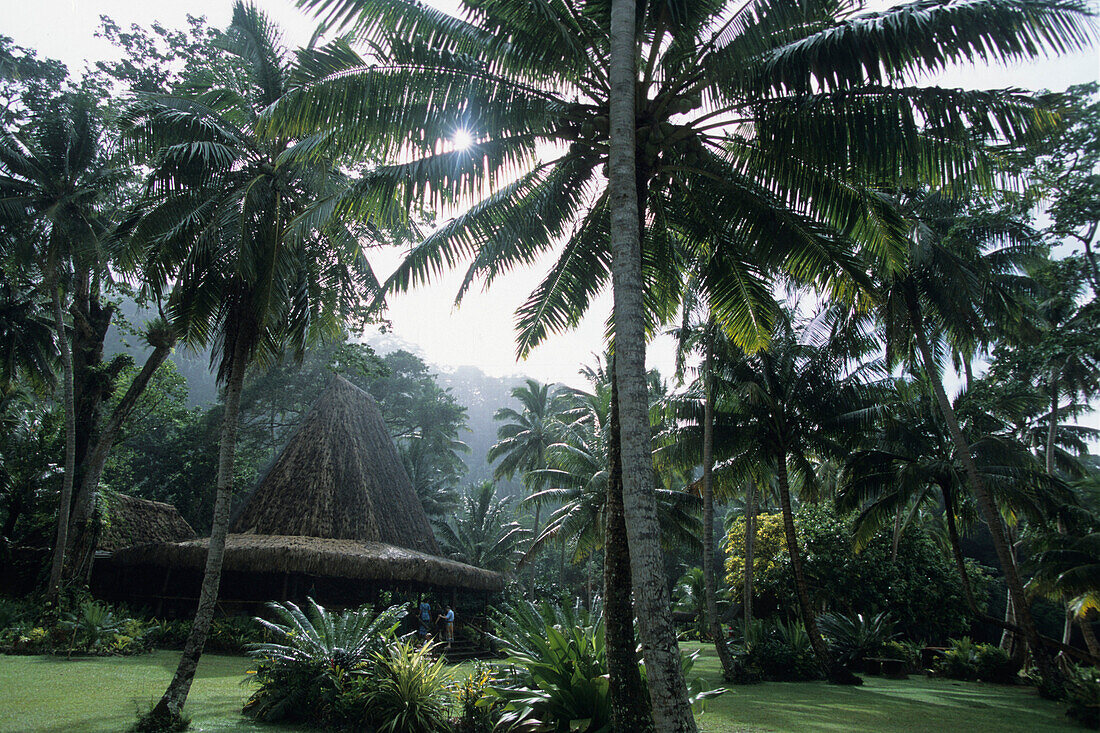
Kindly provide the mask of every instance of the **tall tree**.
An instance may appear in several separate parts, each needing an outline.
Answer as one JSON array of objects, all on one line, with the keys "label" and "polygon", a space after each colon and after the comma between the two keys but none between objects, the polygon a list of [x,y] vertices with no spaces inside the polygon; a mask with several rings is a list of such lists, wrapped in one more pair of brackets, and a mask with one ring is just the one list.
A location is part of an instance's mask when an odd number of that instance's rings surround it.
[{"label": "tall tree", "polygon": [[188,95],[148,99],[129,113],[130,137],[153,156],[153,173],[148,187],[150,198],[134,235],[150,243],[148,258],[161,264],[161,272],[177,272],[175,311],[171,315],[183,338],[193,343],[215,341],[214,357],[225,394],[211,537],[197,611],[175,675],[148,718],[159,721],[177,719],[188,694],[216,605],[227,534],[240,401],[246,371],[251,363],[269,361],[286,350],[301,356],[307,344],[319,338],[341,336],[348,320],[363,317],[362,299],[379,288],[358,243],[371,232],[347,229],[324,204],[348,184],[336,158],[307,158],[300,152],[316,145],[312,139],[263,138],[256,132],[260,113],[283,95],[289,85],[307,76],[317,55],[331,59],[343,46],[302,50],[292,62],[281,45],[277,29],[255,7],[237,3],[223,49],[241,59],[247,73],[239,79],[240,88],[227,88],[199,78]]},{"label": "tall tree", "polygon": [[[525,384],[512,390],[511,396],[521,404],[519,410],[509,407],[500,408],[494,415],[494,420],[503,423],[497,430],[497,442],[490,447],[486,457],[490,463],[498,461],[493,474],[495,479],[511,479],[519,472],[528,496],[533,495],[546,486],[547,448],[557,440],[563,403],[559,391],[551,386],[528,378]],[[539,537],[541,504],[536,502],[532,537]],[[534,593],[534,567],[530,579],[530,593]]]},{"label": "tall tree", "polygon": [[821,324],[813,320],[797,326],[789,313],[781,322],[767,349],[735,358],[730,354],[719,363],[719,377],[738,401],[740,436],[749,447],[740,459],[744,466],[757,465],[759,473],[774,474],[782,512],[784,531],[801,616],[822,669],[833,681],[844,682],[849,676],[835,667],[817,627],[816,612],[812,606],[794,522],[792,499],[792,474],[805,497],[816,498],[819,486],[813,461],[843,457],[854,438],[868,426],[874,395],[864,383],[860,370],[848,370],[847,348],[829,330],[818,334]]},{"label": "tall tree", "polygon": [[[0,197],[5,201],[0,210],[0,225],[8,231],[8,246],[25,245],[32,251],[29,260],[34,263],[52,302],[53,322],[61,359],[66,430],[64,470],[51,572],[46,595],[56,601],[59,593],[69,534],[69,520],[78,456],[77,411],[73,342],[86,343],[80,335],[97,327],[84,324],[93,295],[89,288],[92,271],[103,263],[101,253],[109,227],[100,205],[118,177],[102,154],[102,128],[91,100],[77,95],[57,100],[55,108],[30,124],[19,136],[0,131]],[[74,300],[72,311],[77,320],[71,333],[67,328],[65,314],[70,296]]]},{"label": "tall tree", "polygon": [[990,344],[999,333],[1027,326],[1023,318],[1030,281],[1019,278],[1019,268],[1035,255],[1034,241],[1015,221],[970,208],[968,202],[920,189],[901,196],[898,203],[911,214],[912,230],[907,267],[880,273],[876,309],[884,328],[888,363],[919,364],[927,379],[970,487],[992,539],[1018,621],[1034,653],[1046,693],[1055,694],[1058,684],[1048,653],[1042,645],[997,505],[977,464],[957,414],[942,381],[942,358],[945,345]]}]

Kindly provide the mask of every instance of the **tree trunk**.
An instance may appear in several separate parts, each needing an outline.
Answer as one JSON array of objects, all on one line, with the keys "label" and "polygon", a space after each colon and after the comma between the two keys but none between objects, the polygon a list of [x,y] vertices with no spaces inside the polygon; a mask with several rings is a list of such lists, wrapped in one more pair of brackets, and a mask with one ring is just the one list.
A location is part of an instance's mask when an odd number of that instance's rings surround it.
[{"label": "tree trunk", "polygon": [[611,384],[612,395],[610,409],[608,440],[609,465],[608,486],[605,513],[604,618],[609,674],[612,727],[617,733],[653,731],[653,722],[647,703],[645,691],[639,670],[636,639],[634,632],[634,615],[631,597],[631,576],[630,555],[623,512],[622,475],[617,398],[617,381],[612,373]]},{"label": "tree trunk", "polygon": [[1100,643],[1098,643],[1091,623],[1087,615],[1076,619],[1089,652],[1095,658],[1100,658]]},{"label": "tree trunk", "polygon": [[90,576],[94,559],[94,551],[98,541],[100,522],[95,501],[101,477],[114,442],[123,423],[128,419],[157,369],[171,353],[172,343],[162,343],[155,347],[141,370],[135,377],[103,428],[84,468],[80,496],[75,503],[73,524],[79,535],[73,546],[74,554],[70,561],[73,577],[87,582]]},{"label": "tree trunk", "polygon": [[52,294],[54,326],[57,333],[63,373],[63,405],[65,416],[65,451],[63,480],[59,501],[56,536],[46,600],[56,604],[59,598],[68,537],[70,510],[73,490],[76,458],[76,439],[74,395],[73,361],[65,326],[60,289],[56,274],[51,274],[49,284]]},{"label": "tree trunk", "polygon": [[745,514],[746,518],[745,539],[745,561],[743,599],[745,635],[747,635],[753,619],[753,597],[754,563],[756,533],[757,513],[756,483],[754,479],[750,479],[746,488],[746,503]]},{"label": "tree trunk", "polygon": [[240,401],[247,361],[243,338],[237,336],[226,391],[225,408],[221,433],[214,513],[206,565],[196,614],[175,674],[164,695],[150,714],[153,718],[175,717],[179,715],[186,701],[211,624],[219,590],[233,489],[232,485]]},{"label": "tree trunk", "polygon": [[891,562],[896,562],[900,538],[902,531],[902,522],[903,506],[899,505],[896,511],[893,531],[891,553],[890,558]]},{"label": "tree trunk", "polygon": [[717,609],[716,571],[714,565],[715,545],[713,483],[713,468],[714,464],[713,443],[715,388],[713,373],[713,340],[708,336],[703,376],[705,387],[703,438],[703,557],[702,564],[707,618],[709,622],[709,633],[715,645],[725,679],[732,680],[734,675],[733,659],[728,647]]},{"label": "tree trunk", "polygon": [[665,582],[654,488],[645,368],[645,334],[636,158],[636,71],[636,3],[632,0],[612,0],[610,46],[610,111],[609,198],[611,217],[611,238],[615,348],[620,408],[624,515],[628,536],[633,584],[654,723],[661,733],[695,732],[696,727],[688,699],[672,618],[669,592]]},{"label": "tree trunk", "polygon": [[[1053,478],[1055,474],[1055,447],[1059,414],[1059,394],[1058,383],[1056,379],[1052,379],[1050,387],[1050,409],[1045,450],[1045,467],[1047,475]],[[1062,638],[1062,644],[1070,645],[1075,614],[1069,606],[1069,599],[1065,599],[1064,620]],[[1061,517],[1057,517],[1057,529],[1060,534],[1065,535],[1065,528]],[[1065,657],[1064,653],[1059,656]]]},{"label": "tree trunk", "polygon": [[793,517],[785,455],[779,455],[777,463],[777,476],[786,542],[803,622],[822,671],[828,677],[833,677],[832,662],[826,644],[821,636],[816,623],[816,617],[809,595],[808,586],[806,582]]},{"label": "tree trunk", "polygon": [[1005,577],[1018,625],[1024,629],[1027,642],[1034,651],[1036,663],[1043,681],[1039,688],[1045,695],[1056,694],[1060,684],[1057,672],[1040,640],[1038,631],[1026,601],[1025,591],[1003,530],[999,513],[971,454],[970,447],[963,434],[952,405],[945,392],[924,329],[919,305],[914,292],[908,291],[906,297],[911,323],[920,353],[937,402],[947,425],[956,453],[962,462],[973,492],[988,528]]},{"label": "tree trunk", "polygon": [[[533,603],[535,600],[535,591],[536,569],[535,564],[533,561],[530,566],[529,583],[529,598]],[[535,508],[534,523],[532,538],[537,538],[539,533],[540,515],[541,506],[536,504]]]},{"label": "tree trunk", "polygon": [[943,491],[944,504],[949,540],[955,565],[960,577],[967,606],[973,614],[979,615],[979,610],[977,606],[961,549],[961,545],[956,524],[953,498],[949,491]]}]

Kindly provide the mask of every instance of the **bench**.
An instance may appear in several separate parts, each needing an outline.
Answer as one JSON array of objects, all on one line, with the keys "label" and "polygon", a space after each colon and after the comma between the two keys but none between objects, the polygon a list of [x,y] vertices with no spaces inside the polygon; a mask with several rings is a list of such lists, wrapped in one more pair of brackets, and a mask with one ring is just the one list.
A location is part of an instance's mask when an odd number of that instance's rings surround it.
[{"label": "bench", "polygon": [[865,659],[865,670],[867,674],[876,675],[881,675],[893,679],[908,679],[907,664],[904,660],[897,659],[869,657]]}]

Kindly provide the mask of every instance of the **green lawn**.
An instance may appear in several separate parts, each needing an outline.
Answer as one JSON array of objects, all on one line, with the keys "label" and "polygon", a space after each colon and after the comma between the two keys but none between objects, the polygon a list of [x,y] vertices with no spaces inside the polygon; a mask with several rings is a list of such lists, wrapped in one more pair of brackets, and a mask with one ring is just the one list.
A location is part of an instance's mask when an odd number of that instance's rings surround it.
[{"label": "green lawn", "polygon": [[[822,683],[770,683],[733,687],[721,697],[708,701],[704,713],[697,718],[702,733],[837,731],[874,731],[878,733],[952,732],[967,733],[1038,733],[1042,731],[1084,731],[1066,717],[1061,704],[1040,699],[1033,688],[962,682],[918,676],[899,681],[866,675],[863,686],[843,687]],[[719,664],[713,647],[687,642],[682,648],[702,651],[694,669],[712,687],[721,686]]]},{"label": "green lawn", "polygon": [[[737,688],[709,703],[699,722],[703,733],[729,733],[735,731],[961,731],[966,733],[1083,730],[1068,723],[1059,704],[1040,700],[1031,689],[918,678],[897,682],[869,676],[862,687],[839,687],[818,683],[769,683]],[[0,656],[0,732],[54,731],[121,731],[134,720],[138,706],[148,707],[164,689],[175,667],[179,652],[160,651],[138,657],[74,659]],[[241,685],[248,659],[206,654],[200,665],[187,708],[196,731],[299,731],[303,728],[252,724],[239,713],[249,688]],[[696,669],[713,687],[719,684],[718,664],[711,649],[705,647]],[[701,649],[699,644],[687,644],[688,649]]]}]

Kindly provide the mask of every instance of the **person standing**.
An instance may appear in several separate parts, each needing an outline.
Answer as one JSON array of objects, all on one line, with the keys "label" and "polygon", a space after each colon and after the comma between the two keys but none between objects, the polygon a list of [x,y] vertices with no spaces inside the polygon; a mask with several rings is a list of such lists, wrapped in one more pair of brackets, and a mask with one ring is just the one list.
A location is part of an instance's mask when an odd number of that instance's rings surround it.
[{"label": "person standing", "polygon": [[422,599],[419,604],[419,620],[418,637],[422,643],[427,638],[431,621],[431,608],[429,603],[426,599]]},{"label": "person standing", "polygon": [[440,615],[438,621],[442,623],[443,633],[443,641],[449,644],[453,641],[454,635],[454,624],[455,614],[449,603],[444,605],[444,613]]}]

